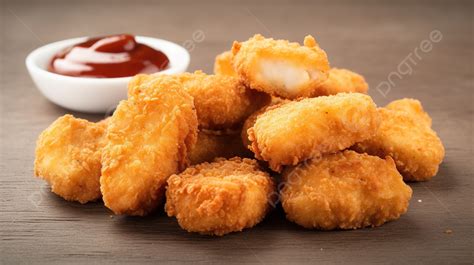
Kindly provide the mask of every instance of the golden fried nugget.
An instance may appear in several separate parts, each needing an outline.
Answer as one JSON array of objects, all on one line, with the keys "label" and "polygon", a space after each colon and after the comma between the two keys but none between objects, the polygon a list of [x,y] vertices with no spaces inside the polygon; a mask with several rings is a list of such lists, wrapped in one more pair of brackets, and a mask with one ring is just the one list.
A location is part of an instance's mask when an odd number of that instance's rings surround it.
[{"label": "golden fried nugget", "polygon": [[395,100],[389,103],[385,108],[392,110],[405,111],[409,113],[413,118],[417,118],[421,121],[425,122],[430,128],[432,124],[432,120],[430,116],[424,111],[420,101],[416,100],[417,99],[403,98],[405,99]]},{"label": "golden fried nugget", "polygon": [[231,158],[236,156],[243,157],[251,157],[252,153],[243,145],[239,131],[235,132],[236,131],[219,131],[199,130],[198,136],[196,144],[189,154],[190,165],[199,164],[205,162],[212,162],[216,157]]},{"label": "golden fried nugget", "polygon": [[262,108],[255,112],[247,118],[243,125],[241,132],[241,137],[243,145],[245,148],[250,149],[251,143],[248,137],[248,129],[249,129],[254,126],[258,116],[262,114],[266,111],[279,106],[285,103],[287,103],[291,101],[289,100],[283,99],[276,97],[272,97],[272,99],[270,103]]},{"label": "golden fried nugget", "polygon": [[234,69],[246,85],[252,88],[277,96],[289,99],[293,99],[310,96],[314,94],[322,82],[326,81],[330,67],[328,61],[326,53],[320,48],[313,37],[309,35],[304,38],[304,47],[296,43],[291,43],[285,40],[280,40],[268,39],[258,34],[243,43],[234,42],[232,49]]},{"label": "golden fried nugget", "polygon": [[428,124],[431,119],[417,112],[412,112],[411,106],[408,111],[402,110],[395,110],[384,108],[379,109],[380,116],[382,120],[379,130],[375,136],[363,142],[357,144],[352,148],[359,152],[365,152],[372,155],[376,155],[381,157],[390,156],[394,159],[398,169],[402,174],[405,181],[425,181],[430,179],[437,174],[439,166],[443,160],[445,152],[444,147],[436,132],[432,130]]},{"label": "golden fried nugget", "polygon": [[246,88],[236,77],[219,75],[207,75],[197,70],[195,73],[185,73],[180,75],[181,82],[183,82],[185,88],[194,98],[199,124],[202,128],[213,129],[217,130],[231,128],[241,125],[248,116],[265,104],[269,103],[270,97],[264,93]]},{"label": "golden fried nugget", "polygon": [[86,120],[76,118],[71,115],[64,115],[51,124],[48,128],[41,133],[37,141],[35,156],[34,171],[36,176],[45,179],[51,186],[52,192],[69,201],[77,201],[81,203],[85,203],[99,199],[101,195],[99,181],[101,169],[101,149],[105,143],[105,125],[98,123],[93,123]]},{"label": "golden fried nugget", "polygon": [[141,95],[148,93],[153,93],[153,91],[148,91],[154,88],[152,87],[154,86],[150,86],[151,82],[157,79],[163,78],[170,79],[174,78],[174,75],[166,75],[162,76],[161,74],[150,74],[152,75],[144,74],[139,74],[132,77],[128,84],[127,91],[127,95],[128,99],[140,96]]},{"label": "golden fried nugget", "polygon": [[160,77],[161,74],[149,74],[151,75],[145,74],[138,74],[134,76],[133,76],[129,82],[127,87],[128,95],[129,98],[133,96],[134,95],[138,94],[144,90],[144,89],[149,87],[148,83],[153,80]]},{"label": "golden fried nugget", "polygon": [[248,131],[248,136],[251,143],[251,149],[255,154],[256,158],[269,162],[269,166],[272,170],[280,172],[283,165],[295,165],[307,159],[317,157],[323,154],[336,152],[347,148],[358,142],[365,140],[375,135],[380,122],[376,107],[370,96],[358,93],[340,93],[336,95],[305,99],[284,104],[276,108],[273,108],[258,116],[254,125]]},{"label": "golden fried nugget", "polygon": [[226,51],[216,56],[214,64],[214,74],[218,75],[222,75],[237,76],[237,74],[234,69],[232,59],[233,55],[231,51]]},{"label": "golden fried nugget", "polygon": [[[187,92],[193,96],[198,118],[200,128],[215,130],[225,129],[238,127],[251,114],[269,101],[270,97],[264,93],[246,88],[236,77],[221,75],[208,75],[200,71],[193,73],[185,73],[169,77],[180,81]],[[129,97],[142,93],[150,93],[146,91],[151,87],[146,84],[161,76],[156,75],[148,79],[139,74],[136,80],[132,80],[129,86]]]},{"label": "golden fried nugget", "polygon": [[333,95],[344,92],[348,92],[367,93],[368,85],[365,80],[363,76],[349,70],[345,69],[332,68],[329,72],[328,79],[324,82],[319,87],[312,96],[318,96]]},{"label": "golden fried nugget", "polygon": [[344,151],[333,154],[329,154],[285,170],[283,177],[284,186],[281,192],[282,205],[288,219],[306,228],[313,228],[326,230],[337,229],[354,229],[369,226],[379,226],[386,222],[397,219],[407,211],[412,192],[411,188],[403,182],[402,177],[398,172],[391,157],[383,159],[365,154],[361,154],[351,151]]},{"label": "golden fried nugget", "polygon": [[189,232],[198,232],[202,234],[221,235],[242,230],[254,226],[264,218],[274,200],[275,188],[274,182],[268,173],[262,171],[255,160],[237,158],[227,159],[217,159],[212,163],[205,163],[187,168],[184,172],[178,175],[174,175],[169,178],[166,194],[166,204],[165,208],[168,216],[175,216],[180,226]]},{"label": "golden fried nugget", "polygon": [[102,153],[102,175],[100,179],[101,189],[105,205],[116,214],[138,215],[142,216],[147,214],[156,208],[162,200],[167,178],[181,170],[188,164],[187,157],[188,152],[196,142],[197,134],[197,118],[193,103],[193,99],[174,78],[163,75],[146,84],[148,93],[138,94],[120,103],[109,122],[107,136],[108,142]]}]

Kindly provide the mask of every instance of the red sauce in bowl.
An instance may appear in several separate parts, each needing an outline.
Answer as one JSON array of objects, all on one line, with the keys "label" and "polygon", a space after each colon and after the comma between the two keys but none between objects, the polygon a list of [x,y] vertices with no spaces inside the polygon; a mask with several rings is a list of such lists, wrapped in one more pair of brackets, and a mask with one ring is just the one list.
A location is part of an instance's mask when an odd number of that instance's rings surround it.
[{"label": "red sauce in bowl", "polygon": [[77,44],[62,51],[55,55],[51,60],[47,70],[62,75],[80,77],[111,78],[133,76],[140,73],[145,73],[149,74],[161,71],[167,68],[169,64],[169,59],[163,52],[154,49],[144,44],[137,43],[133,35],[125,34],[94,38],[90,39],[82,43]]}]

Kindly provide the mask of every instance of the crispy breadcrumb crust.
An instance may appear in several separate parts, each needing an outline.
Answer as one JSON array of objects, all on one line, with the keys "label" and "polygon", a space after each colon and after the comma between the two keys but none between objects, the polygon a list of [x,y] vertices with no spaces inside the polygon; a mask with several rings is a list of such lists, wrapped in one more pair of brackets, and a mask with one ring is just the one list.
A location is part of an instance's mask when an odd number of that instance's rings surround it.
[{"label": "crispy breadcrumb crust", "polygon": [[307,159],[317,157],[323,154],[336,152],[347,148],[358,142],[365,140],[375,135],[380,122],[376,106],[370,96],[358,93],[340,93],[336,95],[313,98],[290,102],[269,110],[258,116],[254,125],[248,131],[248,138],[252,143],[250,148],[254,153],[256,158],[269,162],[269,167],[279,173],[284,165],[295,165]]},{"label": "crispy breadcrumb crust", "polygon": [[186,90],[194,97],[199,124],[203,128],[219,130],[220,129],[235,128],[242,124],[249,115],[270,101],[270,97],[264,93],[246,88],[237,78],[231,76],[215,75],[208,75],[200,71],[192,73],[186,73],[179,75],[183,83]]},{"label": "crispy breadcrumb crust", "polygon": [[199,130],[198,136],[196,144],[189,154],[190,165],[199,164],[205,162],[212,162],[216,157],[231,158],[236,156],[241,157],[251,157],[253,154],[243,145],[239,131],[221,131]]},{"label": "crispy breadcrumb crust", "polygon": [[[233,67],[241,79],[247,86],[282,98],[293,99],[314,95],[320,84],[326,80],[330,68],[326,53],[319,46],[315,39],[310,35],[305,37],[303,47],[298,43],[285,40],[275,40],[271,38],[266,38],[259,34],[257,34],[245,42],[234,42],[231,50],[233,55]],[[277,87],[273,84],[269,84],[259,81],[256,75],[260,60],[269,58],[282,60],[294,65],[300,65],[315,68],[320,72],[319,78],[313,79],[309,82],[296,93],[291,93]]]},{"label": "crispy breadcrumb crust", "polygon": [[34,168],[35,176],[39,177],[50,183],[52,191],[56,194],[69,201],[77,201],[81,203],[85,203],[99,199],[101,195],[99,181],[101,169],[101,149],[105,143],[105,123],[93,123],[86,120],[76,118],[71,115],[64,115],[56,120],[46,129],[42,132],[38,138],[36,146]]},{"label": "crispy breadcrumb crust", "polygon": [[275,193],[275,185],[268,173],[262,171],[256,161],[251,159],[244,159],[236,157],[228,160],[217,159],[212,163],[205,163],[190,167],[180,174],[171,176],[168,181],[168,185],[166,193],[167,199],[165,208],[168,216],[175,216],[180,226],[189,232],[195,232],[220,236],[232,232],[240,231],[253,226],[260,222],[269,210]]},{"label": "crispy breadcrumb crust", "polygon": [[382,158],[361,154],[351,151],[344,151],[321,157],[288,169],[284,172],[283,177],[284,186],[281,192],[282,205],[288,219],[306,228],[327,230],[338,229],[353,229],[371,226],[379,226],[386,222],[397,219],[407,211],[412,192],[411,188],[403,182],[402,177],[398,172],[391,157]]},{"label": "crispy breadcrumb crust", "polygon": [[290,102],[290,100],[283,99],[276,97],[272,97],[272,98],[271,102],[267,105],[258,110],[248,117],[244,123],[241,132],[241,136],[242,142],[244,147],[250,150],[251,143],[248,136],[248,129],[249,129],[254,126],[258,116],[262,114],[266,111],[279,106],[285,103]]},{"label": "crispy breadcrumb crust", "polygon": [[359,152],[363,152],[381,157],[390,156],[394,159],[398,169],[404,177],[404,181],[427,181],[437,174],[439,166],[442,162],[445,154],[444,146],[434,130],[432,130],[428,124],[428,119],[423,114],[421,119],[419,113],[401,110],[394,110],[382,108],[379,111],[382,121],[379,130],[375,136],[354,146],[353,149]]},{"label": "crispy breadcrumb crust", "polygon": [[[215,130],[219,130],[239,127],[250,114],[269,102],[270,97],[264,93],[246,88],[236,77],[221,75],[208,75],[200,71],[192,73],[186,73],[170,76],[181,82],[185,90],[194,98],[194,102],[196,109],[200,128]],[[128,91],[129,97],[143,93],[148,93],[149,86],[146,84],[161,76],[150,76],[146,77],[139,75],[130,82]]]},{"label": "crispy breadcrumb crust", "polygon": [[135,95],[137,95],[150,86],[146,83],[148,83],[154,79],[159,77],[159,75],[153,74],[150,75],[146,74],[138,74],[134,76],[133,76],[129,82],[127,88],[127,90],[128,98],[132,97]]},{"label": "crispy breadcrumb crust", "polygon": [[321,96],[334,95],[340,93],[347,92],[367,93],[368,89],[368,85],[365,80],[364,77],[356,73],[346,69],[332,68],[330,69],[328,79],[324,82],[319,87],[312,96]]},{"label": "crispy breadcrumb crust", "polygon": [[109,120],[110,122],[110,117],[106,117],[108,118],[105,118],[97,122],[98,125],[102,126],[104,126],[102,127],[106,129],[108,125]]},{"label": "crispy breadcrumb crust", "polygon": [[237,77],[237,73],[235,71],[233,67],[233,63],[232,61],[233,55],[231,51],[226,51],[216,56],[214,64],[214,74],[219,75],[226,75],[233,76]]},{"label": "crispy breadcrumb crust", "polygon": [[404,99],[395,100],[391,102],[387,105],[385,107],[386,109],[402,111],[406,111],[411,117],[416,118],[423,122],[425,122],[428,126],[432,127],[432,120],[430,116],[424,110],[420,101],[410,98],[402,98]]},{"label": "crispy breadcrumb crust", "polygon": [[102,153],[102,175],[100,179],[101,189],[105,205],[116,214],[138,215],[143,216],[154,210],[161,203],[167,178],[185,168],[188,164],[187,157],[188,152],[196,142],[197,134],[197,118],[192,98],[175,79],[168,76],[162,76],[147,83],[147,93],[137,94],[127,100],[120,103],[109,122],[107,137],[108,142]]}]

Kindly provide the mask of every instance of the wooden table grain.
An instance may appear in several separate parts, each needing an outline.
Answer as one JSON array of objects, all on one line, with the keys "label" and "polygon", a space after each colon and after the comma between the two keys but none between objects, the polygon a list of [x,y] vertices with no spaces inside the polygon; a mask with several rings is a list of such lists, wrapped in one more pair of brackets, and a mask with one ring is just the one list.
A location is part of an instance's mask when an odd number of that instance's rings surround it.
[{"label": "wooden table grain", "polygon": [[[236,2],[212,1],[1,1],[0,60],[0,111],[0,264],[128,263],[305,264],[472,264],[473,242],[473,149],[473,7],[470,1],[320,1],[258,1],[244,0]],[[188,46],[192,57],[190,70],[212,71],[213,59],[216,54],[229,48],[233,40],[243,40],[256,33],[300,42],[306,34],[313,34],[328,53],[332,65],[349,68],[364,74],[371,87],[370,93],[379,106],[397,98],[412,97],[421,100],[433,119],[433,126],[446,146],[446,157],[437,176],[430,182],[410,184],[414,191],[409,212],[400,219],[378,228],[349,231],[322,232],[305,230],[285,220],[282,208],[277,208],[260,224],[254,228],[221,237],[210,237],[187,233],[179,228],[175,219],[169,218],[161,211],[147,218],[115,217],[100,202],[83,205],[67,202],[49,192],[49,188],[43,181],[33,178],[33,167],[35,140],[39,133],[59,116],[71,112],[51,104],[36,89],[24,66],[25,56],[36,47],[54,41],[72,37],[100,35],[123,32],[163,38]],[[96,120],[103,117],[72,112],[75,116]]]}]

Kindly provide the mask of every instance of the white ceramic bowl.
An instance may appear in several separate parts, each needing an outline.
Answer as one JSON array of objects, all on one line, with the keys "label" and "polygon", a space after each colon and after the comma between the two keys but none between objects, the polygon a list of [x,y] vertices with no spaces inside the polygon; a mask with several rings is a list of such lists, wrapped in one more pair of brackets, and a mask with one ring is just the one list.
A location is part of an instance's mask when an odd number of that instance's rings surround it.
[{"label": "white ceramic bowl", "polygon": [[[72,77],[58,74],[47,71],[48,64],[53,56],[61,50],[79,43],[85,41],[88,37],[81,37],[56,42],[40,47],[29,54],[26,59],[26,66],[35,84],[44,96],[54,103],[65,108],[77,111],[91,113],[105,113],[110,111],[118,105],[119,101],[127,98],[127,85],[131,77],[107,78]],[[176,44],[165,40],[148,37],[138,36],[136,38],[137,42],[142,43],[161,51],[166,54],[170,61],[168,69],[158,72],[164,74],[172,74],[185,72],[190,62],[190,56],[187,50]]]}]

